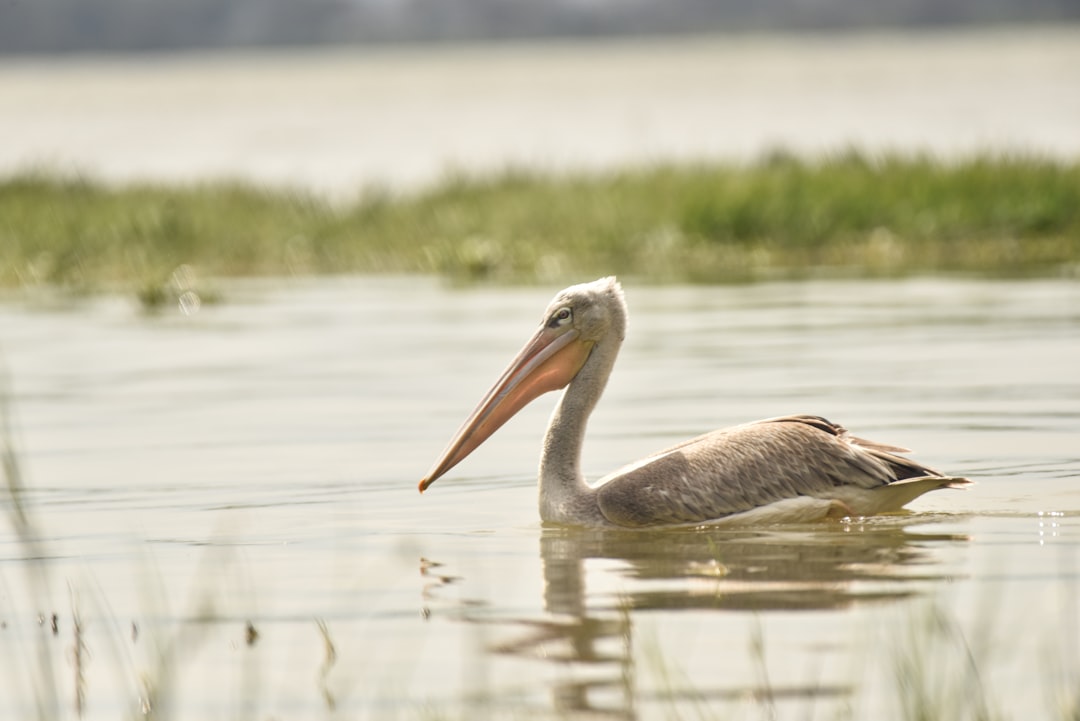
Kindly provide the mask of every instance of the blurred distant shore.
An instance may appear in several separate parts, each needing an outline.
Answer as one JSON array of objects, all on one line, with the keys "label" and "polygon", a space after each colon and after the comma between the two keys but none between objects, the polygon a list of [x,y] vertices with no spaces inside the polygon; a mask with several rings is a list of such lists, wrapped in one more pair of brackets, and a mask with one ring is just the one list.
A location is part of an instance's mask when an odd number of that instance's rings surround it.
[{"label": "blurred distant shore", "polygon": [[657,163],[752,163],[779,148],[810,159],[852,147],[866,153],[928,154],[946,161],[988,152],[1080,157],[1080,25],[913,32],[876,32],[835,35],[714,35],[577,42],[536,41],[524,43],[304,49],[253,52],[123,56],[101,55],[0,60],[0,174],[44,167],[66,174],[83,173],[111,183],[189,183],[222,178],[286,188],[299,187],[349,202],[370,185],[411,192],[437,183],[449,173],[490,174],[511,166],[545,172],[610,172]]},{"label": "blurred distant shore", "polygon": [[732,282],[819,277],[898,277],[933,274],[1003,278],[1077,276],[1080,272],[1080,163],[1041,158],[988,154],[949,164],[919,156],[870,156],[852,152],[810,162],[781,152],[750,165],[701,164],[665,165],[614,172],[547,175],[528,171],[450,177],[424,191],[405,193],[371,190],[352,203],[334,203],[319,195],[240,183],[108,185],[89,178],[27,173],[0,179],[0,285],[78,294],[120,289],[136,293],[148,307],[169,301],[178,276],[278,276],[338,273],[435,273],[460,282],[562,282],[612,272],[650,282]]},{"label": "blurred distant shore", "polygon": [[1057,25],[1080,22],[1080,4],[1073,0],[846,0],[760,0],[750,3],[737,0],[668,0],[659,3],[642,0],[553,0],[547,3],[524,0],[304,0],[184,0],[35,0],[3,3],[0,12],[0,55],[73,53],[200,52],[208,50],[297,47],[496,42],[560,38],[590,40],[603,38],[712,33],[827,32],[977,28],[1035,23]]},{"label": "blurred distant shore", "polygon": [[167,301],[178,267],[204,278],[327,273],[433,273],[464,282],[563,282],[608,272],[659,282],[731,282],[808,277],[889,277],[922,274],[1004,277],[1077,276],[1080,259],[1080,79],[1080,27],[1065,25],[918,32],[629,38],[592,43],[562,41],[114,56],[0,59],[0,136],[13,140],[0,145],[0,287],[51,288],[74,294],[111,289],[133,290],[148,306]]}]

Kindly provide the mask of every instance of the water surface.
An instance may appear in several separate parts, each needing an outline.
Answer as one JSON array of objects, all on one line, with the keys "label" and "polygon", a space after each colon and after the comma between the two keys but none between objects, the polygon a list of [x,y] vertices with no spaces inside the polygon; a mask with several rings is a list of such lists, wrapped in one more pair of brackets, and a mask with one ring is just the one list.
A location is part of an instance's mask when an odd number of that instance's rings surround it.
[{"label": "water surface", "polygon": [[550,170],[595,170],[661,161],[750,160],[779,147],[810,156],[856,147],[867,152],[925,152],[948,158],[984,151],[1041,153],[1069,159],[1080,154],[1080,32],[1074,26],[1034,27],[930,32],[676,37],[585,43],[533,43],[141,56],[0,59],[0,138],[0,174],[36,163],[91,173],[112,180],[198,181],[223,176],[316,189],[349,199],[370,183],[409,188],[433,182],[450,170],[489,172],[513,165]]},{"label": "water surface", "polygon": [[351,278],[222,284],[225,302],[186,316],[177,309],[147,316],[127,297],[98,297],[69,306],[26,295],[0,303],[0,342],[12,384],[10,409],[34,541],[15,535],[8,495],[0,547],[0,716],[108,718],[139,715],[144,706],[178,718],[578,718],[899,718],[923,695],[946,717],[963,718],[985,703],[1008,718],[1055,717],[1080,686],[1080,371],[1080,285],[1070,281],[989,282],[937,279],[885,282],[802,282],[730,287],[646,287],[626,280],[632,322],[620,361],[591,425],[583,464],[590,477],[707,429],[798,411],[825,415],[863,436],[916,448],[920,460],[979,482],[969,491],[942,491],[915,501],[908,515],[811,526],[732,530],[602,533],[543,527],[537,518],[535,476],[540,437],[554,398],[540,399],[422,497],[415,485],[476,401],[529,334],[555,288],[449,288],[430,278]]}]

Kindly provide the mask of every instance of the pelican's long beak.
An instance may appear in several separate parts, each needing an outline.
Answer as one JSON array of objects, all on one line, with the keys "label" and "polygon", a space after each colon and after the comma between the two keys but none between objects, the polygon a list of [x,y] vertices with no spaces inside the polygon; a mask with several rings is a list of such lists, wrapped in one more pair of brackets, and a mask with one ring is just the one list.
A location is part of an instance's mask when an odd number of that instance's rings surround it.
[{"label": "pelican's long beak", "polygon": [[580,370],[591,350],[593,342],[580,339],[579,331],[571,327],[553,328],[543,325],[518,354],[456,434],[439,459],[418,486],[421,494],[436,480],[465,458],[508,420],[530,402],[544,393],[565,387]]}]

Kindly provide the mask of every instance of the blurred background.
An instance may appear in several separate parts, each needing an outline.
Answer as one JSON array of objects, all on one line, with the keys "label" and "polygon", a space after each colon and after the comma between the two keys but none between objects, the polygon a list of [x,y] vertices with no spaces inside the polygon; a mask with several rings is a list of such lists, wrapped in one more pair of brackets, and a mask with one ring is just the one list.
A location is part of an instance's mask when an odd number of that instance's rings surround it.
[{"label": "blurred background", "polygon": [[415,187],[463,170],[607,168],[669,160],[749,160],[779,148],[810,156],[843,150],[926,152],[952,156],[990,149],[1074,156],[1080,151],[1078,0],[933,1],[775,0],[768,2],[577,0],[537,3],[520,0],[241,0],[174,2],[163,0],[9,0],[0,5],[0,172],[42,167],[120,180],[246,178],[352,196],[367,184]]},{"label": "blurred background", "polygon": [[673,0],[661,4],[639,0],[556,0],[540,3],[523,0],[286,0],[193,0],[184,4],[160,0],[8,0],[3,6],[4,22],[0,30],[0,50],[6,53],[116,52],[371,43],[489,41],[537,38],[595,38],[689,33],[767,31],[844,31],[898,28],[929,30],[962,26],[1033,22],[1055,24],[1080,20],[1080,4],[1073,0],[896,0],[772,0],[750,3],[727,0]]}]

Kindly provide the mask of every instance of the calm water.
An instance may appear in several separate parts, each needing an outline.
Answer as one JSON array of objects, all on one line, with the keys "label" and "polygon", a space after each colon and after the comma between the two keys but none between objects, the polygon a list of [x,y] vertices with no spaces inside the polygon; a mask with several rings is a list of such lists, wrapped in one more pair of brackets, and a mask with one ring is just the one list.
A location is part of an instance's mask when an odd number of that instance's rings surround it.
[{"label": "calm water", "polygon": [[632,327],[611,383],[590,427],[584,466],[592,478],[675,440],[718,426],[797,411],[827,415],[868,437],[915,447],[920,459],[979,481],[970,491],[941,491],[914,503],[910,515],[843,524],[736,531],[590,534],[540,526],[534,476],[541,432],[554,399],[541,399],[422,497],[414,487],[456,427],[530,332],[555,288],[449,289],[434,280],[357,278],[224,285],[225,304],[147,316],[127,298],[96,298],[68,307],[14,297],[0,305],[0,340],[13,385],[12,419],[38,544],[20,542],[10,528],[11,498],[5,496],[0,548],[0,717],[77,717],[104,719],[139,715],[142,705],[178,718],[899,718],[924,694],[944,718],[966,718],[984,702],[1007,718],[1052,718],[1080,685],[1080,283],[1060,281],[998,283],[936,280],[652,288],[626,281]]},{"label": "calm water", "polygon": [[203,180],[212,175],[298,185],[349,197],[368,182],[407,186],[430,182],[451,169],[487,171],[510,164],[547,168],[607,168],[659,160],[748,159],[779,146],[810,155],[856,146],[871,151],[924,151],[948,157],[984,150],[1036,151],[1056,156],[1080,156],[1080,28],[1061,26],[911,34],[838,34],[818,36],[729,36],[598,43],[556,43],[165,56],[0,59],[0,173],[39,163],[119,179]]}]

